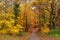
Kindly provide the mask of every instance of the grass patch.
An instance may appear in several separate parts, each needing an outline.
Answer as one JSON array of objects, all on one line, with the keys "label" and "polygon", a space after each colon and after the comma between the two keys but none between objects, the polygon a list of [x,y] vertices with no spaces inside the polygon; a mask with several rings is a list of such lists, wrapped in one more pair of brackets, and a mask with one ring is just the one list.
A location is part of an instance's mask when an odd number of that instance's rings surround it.
[{"label": "grass patch", "polygon": [[60,29],[56,29],[52,30],[48,33],[46,33],[40,32],[42,36],[47,36],[56,37],[60,37]]},{"label": "grass patch", "polygon": [[48,36],[59,37],[60,37],[60,29],[56,29],[52,30],[48,33],[47,34]]}]

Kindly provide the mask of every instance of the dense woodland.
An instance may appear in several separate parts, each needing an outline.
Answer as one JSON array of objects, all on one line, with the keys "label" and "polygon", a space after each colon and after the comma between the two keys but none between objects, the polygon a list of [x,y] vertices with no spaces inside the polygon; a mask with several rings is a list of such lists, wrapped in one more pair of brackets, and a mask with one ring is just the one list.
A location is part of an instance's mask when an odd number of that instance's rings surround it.
[{"label": "dense woodland", "polygon": [[22,32],[27,32],[33,30],[33,27],[38,27],[39,28],[39,32],[40,31],[47,33],[51,30],[56,29],[60,29],[60,0],[0,0],[0,34],[20,34]]}]

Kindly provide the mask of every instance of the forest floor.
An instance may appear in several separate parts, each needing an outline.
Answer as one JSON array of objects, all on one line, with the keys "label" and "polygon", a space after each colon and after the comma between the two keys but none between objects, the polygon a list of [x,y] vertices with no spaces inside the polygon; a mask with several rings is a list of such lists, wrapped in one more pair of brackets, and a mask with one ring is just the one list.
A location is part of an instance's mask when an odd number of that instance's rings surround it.
[{"label": "forest floor", "polygon": [[21,40],[60,40],[60,38],[56,37],[45,36],[41,36],[32,34],[27,36],[26,36]]},{"label": "forest floor", "polygon": [[16,36],[18,37],[14,36],[0,36],[0,40],[60,40],[60,38],[53,37],[43,36],[36,36],[32,34],[33,35],[29,35],[22,37],[18,36],[20,37]]},{"label": "forest floor", "polygon": [[[25,40],[25,38],[24,37],[20,38],[22,37],[0,37],[0,40]],[[39,40],[60,40],[60,38],[52,37],[40,37]],[[32,39],[27,39],[30,40]],[[33,38],[32,40],[34,40]]]}]

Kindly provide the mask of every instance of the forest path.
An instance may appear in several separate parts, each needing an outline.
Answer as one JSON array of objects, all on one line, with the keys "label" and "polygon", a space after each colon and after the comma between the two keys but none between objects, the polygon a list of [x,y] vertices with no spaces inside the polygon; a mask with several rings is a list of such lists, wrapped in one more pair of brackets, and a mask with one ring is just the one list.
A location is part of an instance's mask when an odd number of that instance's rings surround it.
[{"label": "forest path", "polygon": [[39,33],[37,34],[34,32],[30,33],[32,34],[28,34],[28,36],[26,36],[22,39],[25,40],[60,40],[60,38],[54,37],[44,36],[40,36]]},{"label": "forest path", "polygon": [[33,34],[30,35],[25,37],[27,38],[25,39],[24,37],[23,40],[59,40],[60,40],[60,38],[52,37],[45,36],[47,37],[43,36],[37,36]]},{"label": "forest path", "polygon": [[28,34],[28,35],[23,37],[19,37],[7,36],[0,36],[0,40],[60,40],[60,38],[53,37],[45,36],[40,36],[39,34],[37,35],[33,33],[32,34]]}]

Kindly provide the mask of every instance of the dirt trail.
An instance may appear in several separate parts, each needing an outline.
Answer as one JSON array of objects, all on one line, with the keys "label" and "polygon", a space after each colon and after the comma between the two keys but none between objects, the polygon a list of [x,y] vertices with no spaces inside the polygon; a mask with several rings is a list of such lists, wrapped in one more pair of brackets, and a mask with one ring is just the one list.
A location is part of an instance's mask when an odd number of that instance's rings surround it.
[{"label": "dirt trail", "polygon": [[44,37],[39,37],[33,34],[32,33],[29,37],[28,35],[26,39],[24,38],[23,40],[60,40],[60,38],[52,37],[46,37],[48,36]]},{"label": "dirt trail", "polygon": [[43,36],[39,36],[34,33],[30,34],[28,34],[28,35],[23,37],[19,37],[7,36],[2,37],[4,36],[0,36],[0,40],[60,40],[60,38],[53,37],[49,37],[45,36],[47,37]]}]

